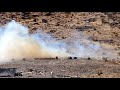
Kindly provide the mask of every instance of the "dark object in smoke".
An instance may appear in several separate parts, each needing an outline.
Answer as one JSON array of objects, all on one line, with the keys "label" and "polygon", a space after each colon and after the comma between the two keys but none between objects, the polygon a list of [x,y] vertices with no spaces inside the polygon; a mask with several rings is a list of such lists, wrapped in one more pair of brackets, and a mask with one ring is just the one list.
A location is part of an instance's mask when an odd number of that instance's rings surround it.
[{"label": "dark object in smoke", "polygon": [[16,72],[16,68],[0,68],[0,77],[14,77]]},{"label": "dark object in smoke", "polygon": [[25,60],[25,58],[22,59]]},{"label": "dark object in smoke", "polygon": [[35,71],[32,69],[28,69],[28,73],[29,72]]},{"label": "dark object in smoke", "polygon": [[77,57],[74,57],[74,59],[77,59]]},{"label": "dark object in smoke", "polygon": [[72,59],[71,55],[69,58],[68,56],[68,59]]},{"label": "dark object in smoke", "polygon": [[42,19],[43,24],[44,23],[45,23],[49,22],[45,19]]},{"label": "dark object in smoke", "polygon": [[62,37],[62,39],[66,39],[66,37]]},{"label": "dark object in smoke", "polygon": [[89,58],[88,56],[88,60],[91,60],[90,56]]},{"label": "dark object in smoke", "polygon": [[56,58],[57,59],[58,59],[57,55]]}]

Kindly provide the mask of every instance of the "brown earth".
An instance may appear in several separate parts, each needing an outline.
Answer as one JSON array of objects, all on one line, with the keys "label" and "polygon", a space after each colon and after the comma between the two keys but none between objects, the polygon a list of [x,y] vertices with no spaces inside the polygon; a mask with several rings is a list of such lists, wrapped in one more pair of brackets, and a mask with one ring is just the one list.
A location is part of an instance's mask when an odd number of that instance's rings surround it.
[{"label": "brown earth", "polygon": [[[20,23],[29,27],[30,29],[30,33],[31,33],[37,29],[41,29],[45,32],[50,34],[57,39],[64,40],[73,40],[80,39],[77,35],[79,33],[88,38],[92,41],[97,42],[98,42],[106,48],[111,49],[115,49],[119,56],[120,48],[120,20],[120,13],[118,12],[1,12],[0,15],[0,21],[1,26],[12,20],[15,20]],[[99,60],[93,60],[95,59],[88,60],[84,59],[72,60],[65,59],[45,60],[36,60],[33,59],[29,60],[22,60],[18,62],[14,62],[7,64],[0,65],[0,67],[16,67],[18,72],[22,72],[22,76],[20,77],[26,77],[53,78],[59,78],[64,77],[62,78],[69,77],[67,78],[76,77],[81,77],[79,78],[85,77],[92,78],[90,77],[98,78],[105,77],[109,77],[109,78],[113,77],[115,78],[120,77],[119,68],[120,70],[119,62],[120,64],[119,59],[117,60],[105,60],[107,59]],[[33,70],[28,70],[31,69]]]}]

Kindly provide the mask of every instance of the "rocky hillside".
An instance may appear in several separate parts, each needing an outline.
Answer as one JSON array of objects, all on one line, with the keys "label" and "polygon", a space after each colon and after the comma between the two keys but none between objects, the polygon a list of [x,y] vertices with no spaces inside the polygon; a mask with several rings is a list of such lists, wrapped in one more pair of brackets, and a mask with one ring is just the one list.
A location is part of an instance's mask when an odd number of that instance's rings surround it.
[{"label": "rocky hillside", "polygon": [[[115,47],[115,49],[119,51],[120,47],[120,23],[119,25],[120,19],[120,13],[118,12],[1,12],[0,15],[0,24],[3,25],[12,20],[16,20],[18,22],[29,27],[30,29],[30,33],[31,33],[37,29],[41,29],[45,32],[50,34],[54,37],[58,39],[67,39],[73,37],[79,38],[80,37],[76,36],[76,33],[83,33],[81,34],[87,37],[91,40],[97,42],[101,42],[99,43],[104,44],[105,43],[111,47]],[[107,47],[109,46],[105,46]]]}]

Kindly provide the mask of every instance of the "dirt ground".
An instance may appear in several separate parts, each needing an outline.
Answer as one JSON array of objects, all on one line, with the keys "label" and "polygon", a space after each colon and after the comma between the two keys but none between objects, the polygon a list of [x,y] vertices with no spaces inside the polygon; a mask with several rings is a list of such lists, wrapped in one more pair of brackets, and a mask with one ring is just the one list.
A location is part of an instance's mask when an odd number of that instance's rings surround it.
[{"label": "dirt ground", "polygon": [[[120,53],[120,13],[118,12],[1,12],[0,15],[0,24],[1,26],[12,20],[15,20],[20,23],[29,27],[30,29],[30,33],[32,33],[37,29],[41,29],[45,32],[50,34],[54,37],[59,40],[68,40],[66,39],[75,40],[80,38],[75,34],[78,33],[83,33],[81,34],[87,37],[91,40],[95,42],[98,42],[106,48],[111,49],[115,49],[118,54],[119,57]],[[13,62],[6,64],[4,64],[0,65],[1,69],[3,67],[13,67],[17,68],[17,72],[21,72],[22,76],[16,76],[16,78],[119,78],[120,76],[120,63],[119,58],[116,60],[107,59],[97,60],[93,59],[87,60],[89,59],[73,59],[75,60],[69,59],[49,59],[51,60],[42,59],[38,60],[30,59],[21,60],[17,62]]]},{"label": "dirt ground", "polygon": [[96,60],[90,59],[92,60],[84,59],[77,59],[73,60],[69,59],[55,59],[47,60],[43,59],[39,60],[29,59],[25,59],[27,60],[22,60],[15,62],[4,64],[0,65],[1,68],[16,68],[16,73],[18,73],[21,75],[19,76],[15,76],[15,78],[119,78],[120,76],[120,61],[115,61],[109,60],[111,61],[100,60]]}]

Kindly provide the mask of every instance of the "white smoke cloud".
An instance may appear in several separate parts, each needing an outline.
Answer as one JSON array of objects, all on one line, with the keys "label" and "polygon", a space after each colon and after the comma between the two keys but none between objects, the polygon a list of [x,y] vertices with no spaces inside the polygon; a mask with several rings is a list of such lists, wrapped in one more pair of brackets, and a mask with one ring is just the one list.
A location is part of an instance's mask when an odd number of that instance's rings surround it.
[{"label": "white smoke cloud", "polygon": [[[5,62],[11,61],[11,59],[19,60],[25,58],[36,58],[36,57],[40,58],[44,58],[57,57],[55,56],[62,57],[74,56],[86,58],[87,57],[96,57],[94,58],[102,57],[105,55],[107,56],[105,57],[111,57],[116,56],[112,53],[114,52],[109,52],[105,50],[101,47],[99,43],[95,44],[96,43],[92,43],[89,39],[88,41],[90,42],[88,45],[86,45],[81,41],[78,42],[78,40],[74,41],[74,40],[70,43],[72,44],[67,44],[67,41],[57,41],[57,40],[53,38],[49,35],[45,33],[40,30],[37,30],[32,34],[29,33],[29,29],[25,26],[22,25],[18,23],[13,20],[12,21],[5,25],[6,26],[0,27],[0,63]],[[103,53],[107,53],[106,54],[103,55]],[[79,36],[80,37],[82,38],[83,37]],[[85,39],[83,40],[88,40],[86,39]]]},{"label": "white smoke cloud", "polygon": [[64,46],[64,43],[60,43],[55,41],[50,35],[44,34],[41,32],[40,31],[32,34],[29,34],[29,29],[27,27],[23,26],[22,25],[18,23],[13,20],[12,21],[5,25],[5,26],[0,28],[0,62],[3,62],[8,61],[12,59],[18,59],[27,58],[44,57],[56,57],[54,56],[64,57],[68,56],[68,52],[67,54],[66,51],[63,46]]}]

